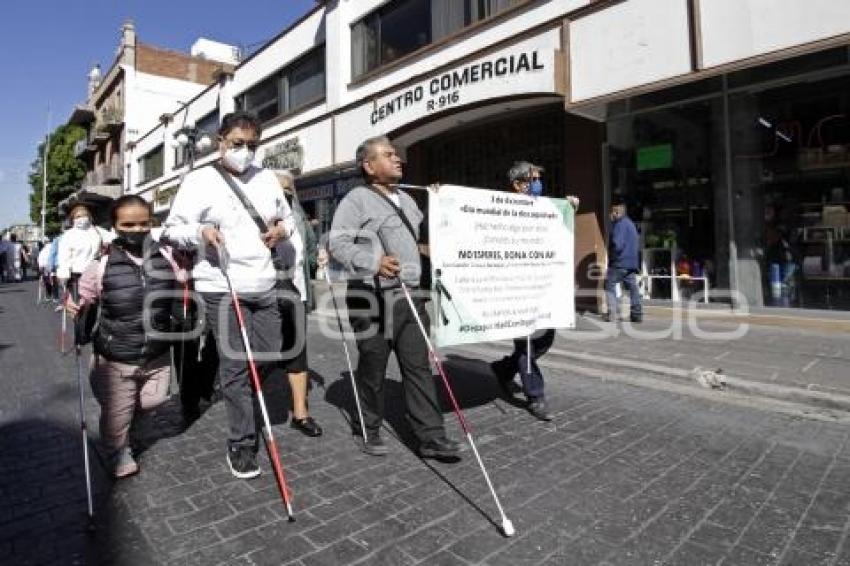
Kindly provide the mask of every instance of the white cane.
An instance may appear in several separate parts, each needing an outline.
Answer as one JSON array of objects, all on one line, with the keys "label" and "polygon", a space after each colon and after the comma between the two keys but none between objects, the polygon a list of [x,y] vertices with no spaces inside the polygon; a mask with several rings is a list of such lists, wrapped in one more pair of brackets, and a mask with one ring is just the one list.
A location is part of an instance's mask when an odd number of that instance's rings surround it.
[{"label": "white cane", "polygon": [[328,285],[328,290],[332,297],[332,299],[345,354],[348,369],[356,407],[360,424],[362,437],[365,447],[367,440],[365,426],[365,422],[363,416],[354,372],[350,354],[339,311],[335,295],[333,291],[329,271],[326,266],[324,270],[325,280]]},{"label": "white cane", "polygon": [[475,444],[471,430],[464,416],[456,399],[440,360],[424,326],[407,287],[403,281],[399,279],[402,289],[412,313],[416,321],[434,363],[441,377],[448,396],[460,425],[475,456],[501,517],[502,523],[501,527],[505,536],[511,537],[516,533],[513,524],[506,515],[493,485]]}]

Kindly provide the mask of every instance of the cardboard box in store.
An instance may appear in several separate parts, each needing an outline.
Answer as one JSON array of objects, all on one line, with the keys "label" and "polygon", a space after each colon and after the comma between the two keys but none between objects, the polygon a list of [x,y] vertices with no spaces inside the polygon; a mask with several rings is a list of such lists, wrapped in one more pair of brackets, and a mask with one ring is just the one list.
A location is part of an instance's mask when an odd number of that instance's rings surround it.
[{"label": "cardboard box in store", "polygon": [[822,226],[845,227],[850,226],[850,215],[844,205],[829,205],[823,207],[822,214]]}]

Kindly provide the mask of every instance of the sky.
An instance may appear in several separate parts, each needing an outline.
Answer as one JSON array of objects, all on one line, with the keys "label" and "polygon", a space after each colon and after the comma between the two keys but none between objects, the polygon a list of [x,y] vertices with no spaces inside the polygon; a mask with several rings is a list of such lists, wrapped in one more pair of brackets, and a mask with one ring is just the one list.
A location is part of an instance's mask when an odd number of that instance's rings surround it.
[{"label": "sky", "polygon": [[246,1],[202,0],[15,0],[4,3],[0,26],[0,122],[7,133],[0,137],[0,228],[29,221],[29,186],[27,179],[31,164],[46,133],[49,113],[53,128],[67,121],[74,106],[85,101],[88,70],[97,62],[105,73],[114,60],[123,22],[128,19],[134,20],[138,39],[152,45],[188,52],[191,45],[199,36],[254,49],[277,34],[315,6],[315,0],[252,0]]}]

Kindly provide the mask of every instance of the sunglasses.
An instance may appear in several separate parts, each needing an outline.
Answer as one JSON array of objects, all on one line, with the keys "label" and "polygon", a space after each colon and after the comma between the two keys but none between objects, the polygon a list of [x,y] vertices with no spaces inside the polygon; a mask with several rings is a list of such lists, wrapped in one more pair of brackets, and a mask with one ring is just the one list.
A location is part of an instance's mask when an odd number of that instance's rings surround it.
[{"label": "sunglasses", "polygon": [[227,140],[231,147],[235,149],[241,149],[242,147],[246,147],[252,151],[256,151],[258,147],[258,142],[254,141],[234,140]]}]

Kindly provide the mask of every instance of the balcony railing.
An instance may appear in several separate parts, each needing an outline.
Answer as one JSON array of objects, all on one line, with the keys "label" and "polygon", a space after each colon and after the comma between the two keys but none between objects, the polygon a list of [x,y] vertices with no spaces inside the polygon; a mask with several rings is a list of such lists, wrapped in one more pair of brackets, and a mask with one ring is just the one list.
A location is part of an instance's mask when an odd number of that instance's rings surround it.
[{"label": "balcony railing", "polygon": [[92,187],[101,185],[120,184],[123,180],[123,170],[122,163],[118,158],[109,163],[96,166],[94,169],[87,172],[84,182],[84,187]]},{"label": "balcony railing", "polygon": [[123,179],[121,162],[118,160],[113,160],[112,162],[98,166],[96,169],[96,177],[99,185],[107,184],[120,183]]}]

